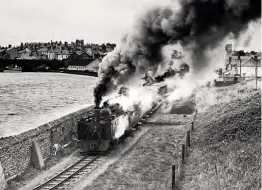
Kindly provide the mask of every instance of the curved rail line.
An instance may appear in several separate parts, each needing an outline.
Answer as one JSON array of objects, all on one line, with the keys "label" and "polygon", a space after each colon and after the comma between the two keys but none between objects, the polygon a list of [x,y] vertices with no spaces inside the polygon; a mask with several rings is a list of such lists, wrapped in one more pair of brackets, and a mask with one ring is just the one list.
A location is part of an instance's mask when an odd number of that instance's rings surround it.
[{"label": "curved rail line", "polygon": [[73,180],[79,178],[83,175],[91,171],[93,169],[87,166],[91,166],[101,157],[99,156],[95,156],[91,157],[89,156],[85,156],[65,170],[55,176],[49,180],[37,187],[32,189],[33,190],[48,190],[61,189],[65,189],[66,187],[67,186],[71,184],[70,181],[74,182],[76,180]]},{"label": "curved rail line", "polygon": [[[87,173],[92,171],[92,168],[89,167],[96,162],[94,161],[98,161],[100,157],[100,155],[91,157],[91,156],[86,155],[88,156],[85,156],[69,167],[52,178],[40,185],[32,189],[33,190],[48,190],[63,189],[67,189],[65,188],[76,180],[73,179],[77,179],[79,178],[83,175]],[[142,124],[142,122],[156,111],[161,105],[164,101],[162,101],[157,105],[145,113],[137,123],[138,125]]]}]

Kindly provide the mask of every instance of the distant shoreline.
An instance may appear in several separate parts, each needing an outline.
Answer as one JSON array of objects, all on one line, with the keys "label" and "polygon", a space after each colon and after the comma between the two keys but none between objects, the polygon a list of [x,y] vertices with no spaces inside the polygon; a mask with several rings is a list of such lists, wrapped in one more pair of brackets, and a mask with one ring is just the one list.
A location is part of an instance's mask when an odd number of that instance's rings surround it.
[{"label": "distant shoreline", "polygon": [[[98,73],[97,72],[89,71],[82,71],[68,70],[56,70],[54,71],[50,71],[53,72],[57,72],[62,73],[73,74],[82,75],[86,75],[91,76],[98,77]],[[47,70],[46,72],[48,72]]]},{"label": "distant shoreline", "polygon": [[[33,72],[51,72],[64,73],[69,74],[84,75],[96,77],[98,77],[98,73],[97,72],[89,71],[83,71],[67,70],[39,70],[35,71],[30,71]],[[21,73],[24,71],[18,70],[9,69],[5,69],[4,68],[3,73]]]}]

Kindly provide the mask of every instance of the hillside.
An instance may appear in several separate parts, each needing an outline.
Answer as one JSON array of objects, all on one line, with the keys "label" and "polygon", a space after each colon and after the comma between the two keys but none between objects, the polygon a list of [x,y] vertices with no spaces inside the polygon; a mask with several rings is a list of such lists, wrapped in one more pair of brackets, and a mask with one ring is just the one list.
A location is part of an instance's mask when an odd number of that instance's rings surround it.
[{"label": "hillside", "polygon": [[192,144],[192,149],[185,168],[185,178],[181,184],[181,189],[242,189],[261,189],[260,171],[261,141],[261,94],[260,90],[254,90],[253,81],[238,84],[234,86],[226,87],[222,88],[208,89],[199,93],[197,104],[199,108],[199,113],[196,122],[196,130],[193,135]]}]

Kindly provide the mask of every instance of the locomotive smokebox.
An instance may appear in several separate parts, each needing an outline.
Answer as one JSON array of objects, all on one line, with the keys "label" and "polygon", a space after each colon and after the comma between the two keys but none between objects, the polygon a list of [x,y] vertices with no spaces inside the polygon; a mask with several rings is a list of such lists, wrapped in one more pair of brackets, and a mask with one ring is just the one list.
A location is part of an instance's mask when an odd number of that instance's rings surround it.
[{"label": "locomotive smokebox", "polygon": [[95,107],[94,110],[95,121],[98,122],[100,121],[100,112],[101,108],[97,107]]}]

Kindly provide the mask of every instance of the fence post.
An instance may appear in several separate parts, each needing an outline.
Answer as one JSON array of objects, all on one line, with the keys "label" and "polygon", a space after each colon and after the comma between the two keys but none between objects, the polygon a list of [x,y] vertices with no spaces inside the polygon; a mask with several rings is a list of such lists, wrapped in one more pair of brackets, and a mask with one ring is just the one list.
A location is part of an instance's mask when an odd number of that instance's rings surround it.
[{"label": "fence post", "polygon": [[175,190],[175,167],[176,169],[175,165],[172,165],[172,190]]},{"label": "fence post", "polygon": [[182,160],[182,164],[186,163],[185,162],[185,144],[182,144],[182,158],[181,156]]},{"label": "fence post", "polygon": [[187,131],[187,144],[189,148],[191,146],[190,139],[191,141],[190,135],[190,131]]}]

